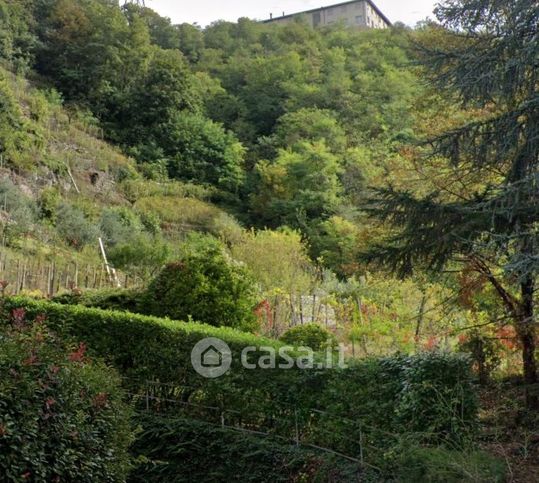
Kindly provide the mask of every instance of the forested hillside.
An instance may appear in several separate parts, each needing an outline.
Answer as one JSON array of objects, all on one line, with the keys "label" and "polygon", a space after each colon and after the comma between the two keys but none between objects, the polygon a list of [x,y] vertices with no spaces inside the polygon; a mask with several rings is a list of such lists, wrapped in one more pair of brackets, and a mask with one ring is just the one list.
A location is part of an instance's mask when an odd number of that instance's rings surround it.
[{"label": "forested hillside", "polygon": [[[300,20],[286,25],[261,24],[243,17],[234,23],[218,21],[205,28],[188,24],[176,25],[149,8],[111,0],[0,0],[0,322],[1,368],[18,367],[37,409],[44,397],[46,421],[60,397],[91,417],[101,436],[74,437],[66,428],[76,420],[45,427],[81,456],[96,449],[95,467],[83,481],[163,481],[186,481],[189,468],[204,481],[236,477],[240,467],[251,467],[254,481],[263,481],[275,460],[283,470],[267,481],[504,481],[508,464],[516,481],[527,481],[537,473],[537,366],[536,362],[537,204],[537,5],[527,0],[509,8],[495,2],[462,0],[445,2],[437,9],[438,21],[409,28],[400,23],[387,30],[359,30],[340,25],[315,30]],[[230,374],[215,381],[201,380],[189,363],[190,350],[203,337],[221,338],[238,351],[252,345],[307,347],[332,361],[338,357],[331,347],[338,344],[353,367],[342,371],[246,371],[235,353]],[[58,466],[37,463],[10,439],[10,425],[27,414],[18,410],[17,372],[0,383],[10,418],[0,419],[0,443],[35,466],[15,466],[10,481],[62,477]],[[206,447],[213,438],[229,442],[214,475],[204,474],[215,450],[196,450],[199,436]],[[78,459],[56,456],[67,480],[80,469]],[[62,456],[59,445],[39,451]],[[277,439],[255,444],[257,433]],[[38,429],[24,419],[28,437]],[[0,455],[0,472],[12,463]],[[142,434],[131,431],[129,419],[140,426]],[[501,411],[502,401],[512,400],[511,408]],[[255,456],[245,448],[260,443]],[[45,388],[31,381],[52,380]]]},{"label": "forested hillside", "polygon": [[[4,225],[4,244],[21,268],[17,253],[43,257],[41,282],[32,285],[33,266],[24,274],[12,269],[17,285],[54,295],[61,286],[101,287],[107,283],[97,248],[97,236],[103,237],[111,264],[122,273],[119,280],[129,286],[144,284],[162,265],[197,243],[189,234],[200,233],[219,239],[233,258],[247,265],[257,283],[264,321],[276,335],[300,319],[336,324],[352,350],[370,354],[442,341],[434,338],[443,309],[436,308],[447,290],[435,281],[399,283],[390,276],[371,273],[359,257],[380,233],[360,208],[368,187],[392,180],[403,184],[409,168],[403,149],[420,133],[426,94],[413,65],[410,32],[399,28],[389,31],[355,31],[343,28],[317,32],[299,23],[284,27],[264,26],[243,18],[236,24],[219,22],[202,31],[191,25],[175,26],[149,9],[128,5],[122,11],[111,2],[65,2],[11,2],[2,6],[4,70],[2,88],[6,104],[1,118],[6,134],[2,155],[4,168],[10,171],[2,190],[15,201],[4,210],[12,223]],[[49,264],[57,258],[72,260],[69,267],[51,282]],[[414,341],[416,317],[424,318],[420,341]],[[366,328],[358,325],[365,317],[373,323]],[[449,319],[465,317],[450,310]],[[31,78],[29,86],[20,76]]]}]

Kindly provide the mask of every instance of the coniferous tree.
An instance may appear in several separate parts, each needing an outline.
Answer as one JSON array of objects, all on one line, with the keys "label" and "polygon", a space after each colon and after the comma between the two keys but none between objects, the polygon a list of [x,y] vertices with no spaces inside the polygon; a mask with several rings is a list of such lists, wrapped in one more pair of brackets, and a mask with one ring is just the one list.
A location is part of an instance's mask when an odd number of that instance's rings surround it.
[{"label": "coniferous tree", "polygon": [[448,0],[437,8],[437,17],[446,31],[445,42],[420,46],[420,53],[434,86],[456,96],[465,107],[483,113],[471,121],[429,141],[435,156],[445,156],[463,177],[470,175],[484,179],[481,188],[476,187],[457,196],[438,191],[422,197],[390,188],[377,191],[367,209],[380,219],[390,221],[397,229],[394,234],[367,254],[368,258],[384,263],[402,274],[409,274],[418,264],[424,264],[432,270],[440,270],[455,263],[474,271],[493,286],[518,336],[522,349],[527,404],[529,408],[538,408],[537,386],[535,296],[539,266],[539,59],[539,6],[535,0]]}]

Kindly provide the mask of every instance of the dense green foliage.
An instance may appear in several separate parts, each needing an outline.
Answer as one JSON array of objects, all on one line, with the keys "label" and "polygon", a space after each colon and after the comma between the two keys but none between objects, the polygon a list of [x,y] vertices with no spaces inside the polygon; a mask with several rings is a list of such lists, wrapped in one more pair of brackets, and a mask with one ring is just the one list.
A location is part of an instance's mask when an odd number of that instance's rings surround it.
[{"label": "dense green foliage", "polygon": [[123,401],[124,395],[120,388],[120,380],[113,370],[100,363],[92,362],[85,354],[85,345],[69,348],[43,325],[43,319],[27,323],[23,310],[14,312],[10,322],[3,319],[0,338],[0,466],[3,481],[43,481],[124,482],[130,468],[128,448],[132,440],[130,411]]},{"label": "dense green foliage", "polygon": [[198,481],[207,482],[222,480],[253,482],[279,482],[302,481],[317,482],[338,481],[343,483],[357,481],[358,467],[353,463],[341,458],[311,451],[295,446],[264,440],[256,437],[191,420],[176,418],[168,419],[162,415],[141,417],[142,431],[133,449],[135,456],[144,456],[149,462],[139,466],[128,481],[132,482],[165,481],[174,483]]},{"label": "dense green foliage", "polygon": [[169,317],[176,320],[185,320],[192,319],[215,326],[232,327],[248,331],[256,329],[256,318],[254,312],[258,299],[254,280],[245,267],[230,259],[219,244],[208,238],[202,238],[194,247],[190,246],[177,262],[167,265],[150,284],[141,302],[139,311],[146,314],[162,317]]},{"label": "dense green foliage", "polygon": [[7,0],[2,0],[0,3],[0,57],[13,63],[16,70],[24,71],[28,66],[32,59],[32,52],[35,45],[36,39],[32,34],[28,20],[28,7],[30,2],[26,1],[14,2]]},{"label": "dense green foliage", "polygon": [[[171,178],[212,186],[226,203],[243,221],[258,228],[288,226],[301,230],[303,237],[313,241],[311,248],[313,257],[340,251],[337,240],[329,236],[325,222],[334,215],[354,225],[359,221],[352,205],[376,166],[383,163],[383,155],[394,156],[402,142],[413,138],[414,117],[410,107],[421,92],[410,67],[409,41],[405,30],[359,31],[338,27],[317,31],[301,23],[272,27],[242,18],[238,23],[217,22],[203,30],[191,25],[176,25],[147,8],[128,5],[121,8],[107,0],[53,0],[42,2],[15,0],[3,6],[4,17],[10,17],[9,45],[19,42],[19,54],[9,47],[0,54],[12,66],[21,57],[55,86],[69,106],[85,107],[106,137],[135,158],[143,175],[160,180]],[[353,266],[355,254],[349,250],[344,261],[327,255],[321,260],[340,274],[349,274],[341,265]],[[349,231],[353,242],[358,242],[358,233]],[[126,256],[116,258],[127,268]]]},{"label": "dense green foliage", "polygon": [[169,124],[162,126],[161,132],[163,143],[170,144],[170,148],[165,148],[165,153],[169,158],[167,162],[168,172],[171,178],[182,179],[199,183],[206,183],[235,193],[242,184],[244,175],[242,163],[244,155],[244,149],[231,133],[225,132],[220,125],[209,120],[200,115],[180,113]]},{"label": "dense green foliage", "polygon": [[[120,371],[132,391],[146,391],[145,380],[156,380],[177,385],[185,402],[208,407],[221,407],[231,421],[262,425],[259,415],[264,414],[271,430],[283,436],[293,437],[297,416],[305,441],[328,446],[357,455],[360,430],[377,449],[395,445],[405,433],[418,442],[464,441],[475,426],[476,405],[468,359],[457,355],[431,353],[417,356],[367,360],[355,363],[346,369],[321,370],[279,369],[246,369],[241,363],[241,350],[248,345],[259,349],[250,355],[255,362],[263,353],[262,346],[280,348],[278,343],[231,329],[192,323],[170,321],[133,314],[92,309],[19,299],[6,299],[4,310],[24,306],[31,315],[46,314],[51,327],[62,336],[83,341],[88,345],[90,353],[103,357]],[[216,381],[204,378],[195,373],[191,365],[191,348],[205,337],[217,337],[227,342],[233,353],[232,369],[228,374]],[[373,451],[368,458],[387,464],[379,450]],[[220,422],[218,415],[211,411],[206,416],[207,420]],[[270,414],[279,423],[272,428]],[[356,421],[357,427],[350,427],[348,420]],[[323,413],[313,413],[312,409],[320,409]]]},{"label": "dense green foliage", "polygon": [[0,70],[0,154],[3,166],[4,161],[9,162],[15,166],[20,165],[28,166],[30,162],[27,158],[34,149],[40,140],[40,133],[35,131],[35,126],[30,125],[26,120],[14,94],[13,90],[4,73]]},{"label": "dense green foliage", "polygon": [[126,311],[136,313],[140,309],[143,292],[138,290],[112,289],[106,289],[108,290],[90,291],[83,292],[79,291],[62,293],[56,296],[52,300],[53,302],[66,305],[79,305],[92,308],[97,308],[105,310]]},{"label": "dense green foliage", "polygon": [[285,343],[297,347],[305,346],[317,351],[336,346],[336,338],[332,333],[321,326],[317,324],[306,324],[293,327],[287,331],[281,336],[280,340]]},{"label": "dense green foliage", "polygon": [[[370,258],[381,261],[404,275],[423,265],[435,272],[456,264],[461,273],[470,270],[493,286],[506,315],[512,320],[522,347],[523,373],[528,388],[527,403],[530,408],[539,409],[539,398],[532,387],[539,383],[536,353],[535,295],[539,270],[537,265],[539,233],[538,226],[539,212],[537,182],[539,178],[539,130],[537,105],[539,101],[536,56],[539,46],[537,31],[538,10],[536,1],[526,0],[514,2],[509,6],[502,2],[456,0],[440,5],[437,11],[439,20],[448,30],[444,38],[434,32],[422,43],[422,59],[432,84],[454,96],[463,109],[475,109],[475,115],[439,133],[430,140],[433,156],[440,156],[457,169],[441,191],[439,182],[429,183],[424,193],[418,194],[407,189],[397,190],[391,187],[380,190],[372,201],[371,210],[378,218],[390,222],[396,230],[379,246],[371,249]],[[441,48],[430,43],[436,38],[442,38]]]},{"label": "dense green foliage", "polygon": [[143,456],[145,463],[138,466],[129,479],[134,482],[160,480],[176,482],[193,481],[212,482],[218,479],[226,479],[258,482],[291,481],[327,482],[334,481],[342,483],[391,481],[468,482],[476,481],[503,482],[506,477],[506,468],[502,462],[483,452],[473,451],[466,453],[444,448],[429,448],[417,446],[413,441],[405,441],[391,462],[391,469],[380,474],[380,469],[362,467],[356,462],[346,460],[340,456],[299,446],[290,446],[287,442],[268,438],[264,439],[244,433],[191,419],[180,418],[164,414],[153,416],[147,414],[138,418],[143,429],[133,448],[135,456]]},{"label": "dense green foliage", "polygon": [[[498,361],[499,337],[510,360],[522,346],[528,389],[536,383],[534,307],[536,296],[537,75],[537,6],[531,1],[447,0],[437,10],[441,25],[425,24],[413,30],[399,24],[383,31],[350,29],[341,24],[315,30],[300,21],[275,26],[242,19],[235,23],[219,21],[203,29],[195,25],[174,25],[150,9],[114,0],[0,0],[0,227],[2,291],[53,295],[68,288],[58,302],[124,311],[118,313],[19,301],[37,314],[46,312],[62,338],[87,341],[92,351],[120,369],[131,392],[148,395],[147,379],[175,386],[163,396],[187,403],[179,415],[222,425],[221,415],[233,425],[294,439],[299,431],[303,443],[328,446],[357,458],[363,440],[367,461],[379,466],[387,479],[447,481],[496,479],[495,463],[475,452],[466,457],[445,443],[464,443],[476,427],[476,405],[471,388],[468,357],[449,354],[456,346],[471,354],[482,381]],[[248,344],[280,350],[282,342],[322,349],[329,334],[314,324],[286,331],[306,319],[329,327],[350,355],[367,359],[342,370],[246,370],[239,364],[239,352]],[[217,382],[202,380],[190,369],[189,352],[194,343],[206,336],[223,337],[236,354],[231,372]],[[266,451],[281,455],[282,479],[339,478],[299,449],[290,461],[288,448],[260,446],[257,475],[269,465]],[[165,430],[155,421],[145,424],[143,451],[181,466],[187,460],[174,458],[155,442]],[[245,454],[243,438],[232,441],[219,429],[219,437],[231,441],[230,451],[217,454],[223,471],[235,472],[236,464],[251,464],[233,453],[236,442]],[[403,282],[366,264],[364,252],[413,278]],[[105,273],[97,243],[101,236],[110,262],[118,271],[118,281]],[[112,283],[136,289],[84,292],[76,286],[95,289]],[[208,325],[142,317],[133,313],[204,322]],[[168,471],[166,465],[147,463],[144,472]],[[372,187],[382,187],[372,204],[364,203]],[[420,138],[432,139],[433,152],[415,142]],[[262,340],[232,327],[273,337]],[[206,453],[200,452],[200,469],[204,472]],[[502,326],[510,316],[514,327]]]},{"label": "dense green foliage", "polygon": [[408,447],[396,463],[397,467],[396,473],[399,481],[410,482],[429,482],[460,483],[468,481],[483,481],[491,483],[501,483],[507,481],[507,469],[503,462],[484,452],[479,451],[463,452],[454,451],[443,448],[424,448]]}]

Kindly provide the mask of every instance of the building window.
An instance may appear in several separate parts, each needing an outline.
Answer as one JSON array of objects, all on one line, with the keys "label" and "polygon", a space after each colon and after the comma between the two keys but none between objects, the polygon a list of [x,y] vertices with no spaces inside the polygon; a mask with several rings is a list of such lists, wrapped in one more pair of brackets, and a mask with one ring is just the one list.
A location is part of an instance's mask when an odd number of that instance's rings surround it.
[{"label": "building window", "polygon": [[355,17],[357,25],[358,24],[362,24],[363,22],[363,16],[361,15]]}]

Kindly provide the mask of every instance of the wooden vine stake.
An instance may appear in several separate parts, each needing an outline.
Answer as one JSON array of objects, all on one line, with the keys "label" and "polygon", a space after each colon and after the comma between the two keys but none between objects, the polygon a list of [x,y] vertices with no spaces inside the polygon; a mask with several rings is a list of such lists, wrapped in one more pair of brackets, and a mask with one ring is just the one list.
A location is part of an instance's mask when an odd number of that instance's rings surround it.
[{"label": "wooden vine stake", "polygon": [[122,287],[121,286],[116,271],[109,263],[107,258],[105,249],[103,241],[101,237],[99,237],[99,241],[100,249],[104,262],[105,266],[110,282],[118,288]]}]

